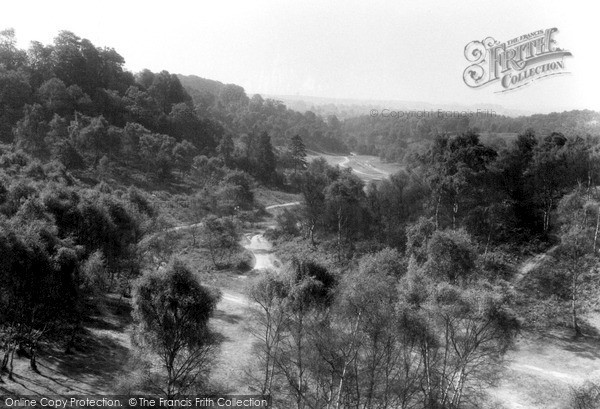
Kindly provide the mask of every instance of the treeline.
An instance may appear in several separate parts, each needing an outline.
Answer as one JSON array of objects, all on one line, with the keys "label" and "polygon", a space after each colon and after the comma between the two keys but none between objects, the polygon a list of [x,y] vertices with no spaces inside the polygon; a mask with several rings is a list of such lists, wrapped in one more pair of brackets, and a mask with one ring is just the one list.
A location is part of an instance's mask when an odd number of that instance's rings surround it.
[{"label": "treeline", "polygon": [[[0,118],[0,142],[9,143],[42,161],[58,160],[70,170],[90,170],[96,173],[112,174],[116,177],[127,176],[134,169],[146,179],[168,182],[177,174],[183,178],[191,172],[196,156],[219,156],[229,168],[243,170],[264,183],[274,183],[282,178],[276,174],[277,151],[272,144],[270,134],[277,135],[278,141],[284,144],[291,132],[306,133],[323,129],[322,143],[327,144],[326,127],[319,117],[285,111],[285,107],[275,106],[273,101],[263,101],[258,95],[250,101],[240,86],[224,86],[214,104],[207,105],[198,100],[194,101],[181,84],[177,76],[164,71],[157,73],[145,70],[135,75],[123,69],[124,59],[113,49],[97,47],[87,40],[65,31],[61,32],[50,46],[34,42],[28,50],[17,49],[13,30],[0,32],[0,104],[3,108]],[[305,127],[293,127],[284,121],[285,116],[307,118]],[[271,122],[283,111],[277,125]]]},{"label": "treeline", "polygon": [[226,84],[193,76],[186,76],[180,75],[179,77],[193,99],[196,109],[202,117],[218,119],[229,130],[234,134],[267,133],[272,137],[275,146],[286,146],[293,136],[298,135],[303,139],[309,149],[320,151],[341,153],[347,152],[347,148],[343,141],[341,122],[334,116],[328,116],[326,120],[312,112],[308,110],[303,113],[289,109],[280,101],[264,98],[257,94],[249,98],[242,87],[232,84]]},{"label": "treeline", "polygon": [[[373,183],[365,187],[362,181],[349,170],[328,166],[324,160],[313,161],[293,182],[303,194],[305,202],[305,212],[301,219],[305,233],[312,241],[316,231],[321,233],[324,238],[334,235],[339,250],[349,251],[359,243],[369,240],[402,250],[406,248],[406,227],[421,217],[432,217],[437,229],[454,229],[465,228],[484,248],[501,245],[520,246],[526,243],[533,251],[535,242],[552,242],[557,223],[555,212],[560,199],[577,186],[592,188],[599,182],[600,172],[597,139],[568,138],[558,132],[542,138],[529,131],[518,136],[512,145],[499,150],[483,144],[476,133],[470,131],[456,136],[439,135],[427,146],[409,157],[406,169],[379,183]],[[282,219],[295,217],[291,213],[282,216],[281,226],[288,226],[289,232],[294,233],[294,224]]]},{"label": "treeline", "polygon": [[[497,278],[509,282],[516,278],[515,259],[548,251],[541,266],[518,280],[514,287],[521,296],[514,299],[522,318],[531,326],[568,325],[579,337],[583,332],[582,313],[592,309],[598,293],[596,282],[599,251],[600,199],[597,188],[600,176],[597,139],[567,138],[558,132],[539,139],[531,131],[519,135],[511,146],[498,151],[481,143],[476,133],[468,132],[457,136],[439,135],[430,145],[414,155],[406,169],[379,183],[366,185],[349,170],[330,166],[322,159],[314,160],[293,180],[305,199],[301,212],[285,211],[277,217],[279,226],[268,235],[284,245],[293,237],[304,237],[306,245],[297,239],[290,243],[306,250],[294,250],[308,259],[318,256],[328,266],[349,266],[363,255],[389,247],[406,254],[411,250],[418,261],[429,258],[432,232],[450,232],[453,239],[440,243],[458,259],[466,257],[459,249],[462,242],[472,243]],[[414,252],[414,239],[409,233],[421,225],[418,239],[425,243],[420,254]],[[334,254],[333,261],[321,254]]]},{"label": "treeline", "polygon": [[374,118],[365,115],[346,119],[342,123],[342,134],[349,149],[360,154],[366,154],[378,156],[385,160],[402,162],[409,151],[416,151],[423,143],[434,139],[436,135],[447,133],[453,135],[464,133],[470,129],[485,136],[501,146],[512,139],[505,137],[531,130],[540,137],[548,136],[555,131],[569,137],[600,137],[600,113],[587,110],[525,116],[515,118],[501,115],[482,114],[461,116],[460,113],[440,116],[437,111],[416,111],[402,117]]}]

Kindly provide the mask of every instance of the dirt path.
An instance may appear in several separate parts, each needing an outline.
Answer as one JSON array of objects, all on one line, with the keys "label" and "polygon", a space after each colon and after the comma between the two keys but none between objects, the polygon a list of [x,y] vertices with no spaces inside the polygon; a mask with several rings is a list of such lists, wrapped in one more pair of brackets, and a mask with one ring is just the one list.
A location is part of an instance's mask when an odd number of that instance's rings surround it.
[{"label": "dirt path", "polygon": [[354,173],[360,178],[367,183],[374,180],[381,180],[390,176],[391,172],[377,167],[372,164],[373,159],[371,159],[367,156],[358,156],[352,152],[350,156],[344,156],[342,162],[338,163],[340,167],[351,168]]},{"label": "dirt path", "polygon": [[557,246],[554,246],[544,253],[538,254],[530,258],[523,262],[518,270],[518,273],[514,281],[515,285],[521,282],[526,275],[538,267],[551,256],[554,251],[556,250]]},{"label": "dirt path", "polygon": [[[587,338],[574,340],[568,330],[558,330],[558,329],[541,334],[525,333],[517,340],[516,349],[506,354],[507,366],[498,386],[488,390],[505,409],[562,409],[567,407],[572,387],[582,384],[585,380],[600,376],[600,344],[597,339]],[[524,261],[519,268],[514,282],[515,286],[531,272],[542,265],[553,253],[556,246],[546,252],[532,257]]]},{"label": "dirt path", "polygon": [[[214,327],[222,337],[220,359],[212,377],[218,382],[219,386],[229,393],[246,394],[250,392],[244,379],[245,371],[250,364],[254,339],[247,331],[247,327],[252,321],[248,308],[251,304],[246,295],[229,289],[222,289],[222,296],[217,308],[215,315],[211,321]],[[263,236],[264,230],[250,234],[246,234],[242,240],[243,247],[252,253],[254,260],[253,270],[268,269],[278,269],[282,267],[281,263],[273,253],[273,245]],[[267,210],[295,206],[301,202],[290,202],[266,207]],[[248,280],[248,275],[240,275],[235,279]]]},{"label": "dirt path", "polygon": [[299,201],[294,201],[296,202],[292,202],[281,204],[273,205],[265,207],[266,210],[273,210],[273,209],[289,207],[300,205],[302,203]]}]

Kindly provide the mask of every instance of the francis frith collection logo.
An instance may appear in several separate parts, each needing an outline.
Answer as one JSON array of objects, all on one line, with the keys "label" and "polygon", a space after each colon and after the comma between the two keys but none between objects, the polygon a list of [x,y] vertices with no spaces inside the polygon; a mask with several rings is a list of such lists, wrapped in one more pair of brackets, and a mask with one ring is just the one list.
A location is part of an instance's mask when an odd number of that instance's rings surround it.
[{"label": "francis frith collection logo", "polygon": [[473,41],[466,45],[464,52],[465,57],[471,64],[464,70],[463,79],[468,87],[477,88],[497,82],[501,88],[498,92],[505,92],[520,88],[536,80],[551,76],[566,74],[564,58],[572,55],[569,51],[559,48],[554,37],[558,30],[557,28],[551,28],[522,35],[502,43],[489,36],[481,41]]}]

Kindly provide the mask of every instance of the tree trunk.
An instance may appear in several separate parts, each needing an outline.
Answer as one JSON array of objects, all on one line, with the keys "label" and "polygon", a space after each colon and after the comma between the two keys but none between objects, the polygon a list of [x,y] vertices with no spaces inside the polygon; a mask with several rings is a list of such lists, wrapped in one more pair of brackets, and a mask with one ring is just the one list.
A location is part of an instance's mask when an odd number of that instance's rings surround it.
[{"label": "tree trunk", "polygon": [[337,225],[338,233],[338,261],[341,262],[342,241],[342,215],[341,204],[338,210],[338,218],[337,216],[338,221]]},{"label": "tree trunk", "polygon": [[13,366],[14,360],[14,356],[16,348],[14,347],[13,347],[10,352],[9,366],[9,370],[8,379],[12,381],[14,381],[13,375],[14,365]]},{"label": "tree trunk", "polygon": [[311,242],[312,247],[316,247],[316,244],[314,238],[315,223],[314,219],[311,223],[309,230],[309,234]]},{"label": "tree trunk", "polygon": [[577,299],[577,274],[574,270],[572,273],[572,295],[571,304],[572,324],[575,335],[576,338],[582,335],[581,330],[578,323],[576,303]]},{"label": "tree trunk", "polygon": [[441,199],[441,195],[439,195],[437,201],[435,211],[435,226],[436,230],[439,230],[439,210]]},{"label": "tree trunk", "polygon": [[31,348],[30,349],[30,368],[37,373],[39,373],[36,360],[36,349],[38,348],[33,347]]},{"label": "tree trunk", "polygon": [[8,365],[10,354],[10,348],[9,346],[5,353],[3,358],[1,367],[0,368],[0,372],[3,371],[7,371],[8,369]]},{"label": "tree trunk", "polygon": [[[352,363],[356,357],[357,351],[350,361],[345,361],[344,363],[342,372],[339,384],[337,397],[336,402],[336,409],[339,409],[341,401],[341,395],[346,374],[348,365]],[[352,338],[352,342],[350,346],[350,352],[354,347],[356,339],[356,335],[361,316],[361,313],[359,313],[357,318],[353,332]]]},{"label": "tree trunk", "polygon": [[456,217],[458,212],[458,208],[459,208],[458,202],[455,201],[453,205],[453,210],[452,223],[452,227],[454,231],[456,228]]},{"label": "tree trunk", "polygon": [[600,206],[598,206],[597,213],[597,218],[595,231],[594,235],[593,248],[593,255],[595,255],[596,254],[597,244],[598,235],[600,227]]}]

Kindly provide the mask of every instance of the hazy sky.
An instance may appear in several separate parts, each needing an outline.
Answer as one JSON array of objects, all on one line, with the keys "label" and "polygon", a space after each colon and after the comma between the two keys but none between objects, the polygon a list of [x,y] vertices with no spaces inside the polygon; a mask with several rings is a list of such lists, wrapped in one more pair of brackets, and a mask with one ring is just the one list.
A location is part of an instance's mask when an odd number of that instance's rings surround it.
[{"label": "hazy sky", "polygon": [[[49,44],[60,30],[69,30],[99,46],[113,46],[126,60],[126,67],[135,72],[144,68],[196,75],[242,86],[250,93],[280,94],[379,100],[398,100],[469,104],[491,103],[538,112],[586,108],[600,110],[600,64],[597,29],[600,7],[597,1],[438,1],[213,1],[207,2],[174,0],[157,2],[121,0],[89,1],[14,1],[2,3],[0,28],[14,27],[21,47],[27,47],[31,39]],[[555,26],[560,30],[555,36],[559,47],[572,51],[573,57],[565,60],[567,69],[571,74],[541,80],[514,92],[495,94],[499,85],[474,90],[463,84],[462,75],[468,64],[463,54],[465,44],[491,36],[500,41],[505,41],[523,34]]]}]

